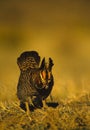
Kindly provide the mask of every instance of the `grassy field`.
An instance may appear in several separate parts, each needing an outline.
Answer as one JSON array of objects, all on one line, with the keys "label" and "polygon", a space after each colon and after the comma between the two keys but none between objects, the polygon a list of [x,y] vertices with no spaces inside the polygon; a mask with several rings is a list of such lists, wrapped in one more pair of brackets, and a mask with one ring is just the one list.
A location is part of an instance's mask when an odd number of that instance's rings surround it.
[{"label": "grassy field", "polygon": [[[33,111],[30,114],[30,118],[31,116],[32,120],[30,120],[25,111],[24,111],[19,107],[19,103],[18,101],[12,102],[1,102],[0,105],[0,130],[90,130],[90,94],[84,94],[86,95],[82,95],[82,96],[75,99],[69,99],[60,101],[59,99],[58,104],[56,102],[50,103],[49,98],[48,101],[48,106],[45,106],[47,107],[41,109],[37,109]],[[53,105],[57,104],[56,107]]]},{"label": "grassy field", "polygon": [[[90,0],[57,0],[53,1],[49,0],[47,1],[35,0],[33,1],[29,0],[23,1],[25,0],[11,1],[1,0],[0,3],[0,130],[90,130],[90,93],[86,93],[90,91]],[[49,106],[45,108],[41,109],[37,109],[29,114],[32,119],[31,121],[29,118],[26,114],[26,112],[22,110],[19,106],[19,102],[16,97],[17,86],[18,80],[20,73],[17,63],[17,59],[22,52],[26,51],[30,51],[33,50],[38,51],[42,59],[44,56],[47,61],[50,56],[54,63],[53,72],[55,84],[52,93],[54,100],[50,105],[50,101],[48,98],[47,101]],[[57,107],[54,107],[55,103],[58,103]]]}]

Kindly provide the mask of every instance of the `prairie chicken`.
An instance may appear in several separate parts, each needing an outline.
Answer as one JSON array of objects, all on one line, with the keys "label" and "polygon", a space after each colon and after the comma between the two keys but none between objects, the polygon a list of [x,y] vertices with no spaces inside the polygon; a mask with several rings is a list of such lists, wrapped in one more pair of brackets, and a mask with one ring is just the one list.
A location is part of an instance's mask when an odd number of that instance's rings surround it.
[{"label": "prairie chicken", "polygon": [[45,59],[44,57],[41,63],[41,66],[40,63],[40,57],[38,53],[39,52],[33,51],[29,51],[27,52],[23,52],[17,60],[17,63],[20,69],[20,75],[17,87],[17,96],[20,101],[20,104],[25,103],[26,105],[26,109],[28,113],[29,109],[29,105],[32,104],[35,108],[39,108],[43,107],[43,105],[42,101],[46,99],[50,94],[54,84],[54,78],[53,80],[52,70],[53,62],[51,58],[49,58],[49,62],[48,65],[45,61]]}]

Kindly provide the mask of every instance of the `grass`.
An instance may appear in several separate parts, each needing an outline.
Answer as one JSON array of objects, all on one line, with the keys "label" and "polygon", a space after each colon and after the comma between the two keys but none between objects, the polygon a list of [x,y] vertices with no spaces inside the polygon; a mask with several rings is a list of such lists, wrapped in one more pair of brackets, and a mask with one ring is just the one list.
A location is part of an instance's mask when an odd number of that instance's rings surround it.
[{"label": "grass", "polygon": [[[49,105],[44,108],[40,109],[36,109],[36,110],[30,113],[32,120],[30,120],[26,114],[26,112],[22,110],[19,106],[19,102],[18,101],[10,103],[11,102],[5,102],[7,103],[1,102],[0,105],[0,130],[90,130],[90,94],[86,94],[82,96],[77,98],[78,99],[67,99],[67,101],[58,101],[58,105],[57,107],[53,107],[53,103],[49,103]],[[49,100],[47,101],[49,102]]]}]

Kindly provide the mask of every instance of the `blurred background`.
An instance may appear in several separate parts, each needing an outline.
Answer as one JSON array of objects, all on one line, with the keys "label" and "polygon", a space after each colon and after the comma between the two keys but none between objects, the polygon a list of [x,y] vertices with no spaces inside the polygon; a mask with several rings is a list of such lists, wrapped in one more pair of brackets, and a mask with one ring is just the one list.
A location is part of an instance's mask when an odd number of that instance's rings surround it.
[{"label": "blurred background", "polygon": [[42,59],[44,56],[48,61],[48,57],[52,57],[54,64],[53,71],[55,82],[53,93],[54,96],[65,99],[69,97],[74,97],[79,95],[85,92],[90,92],[90,1],[88,0],[47,0],[43,1],[39,0],[11,0],[1,0],[0,3],[0,100],[14,100],[16,95],[16,91],[19,75],[20,74],[19,69],[17,65],[17,58],[23,51],[27,51],[34,50],[38,51]]}]

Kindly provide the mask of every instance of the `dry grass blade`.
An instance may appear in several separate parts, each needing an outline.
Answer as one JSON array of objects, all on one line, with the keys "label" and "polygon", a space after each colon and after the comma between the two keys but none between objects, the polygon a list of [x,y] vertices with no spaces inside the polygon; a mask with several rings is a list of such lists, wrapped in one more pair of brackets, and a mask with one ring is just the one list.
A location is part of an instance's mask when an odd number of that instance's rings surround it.
[{"label": "dry grass blade", "polygon": [[0,129],[3,130],[26,130],[28,129],[33,130],[37,129],[38,130],[42,130],[46,129],[53,130],[51,129],[56,130],[58,129],[63,130],[82,129],[89,130],[90,128],[90,95],[88,95],[86,94],[79,98],[71,100],[67,102],[62,101],[62,102],[58,103],[60,104],[55,108],[51,107],[47,107],[44,109],[37,109],[32,112],[30,112],[30,118],[31,116],[32,120],[29,119],[27,115],[19,106],[18,102],[12,103],[5,103],[1,102],[0,105]]}]

